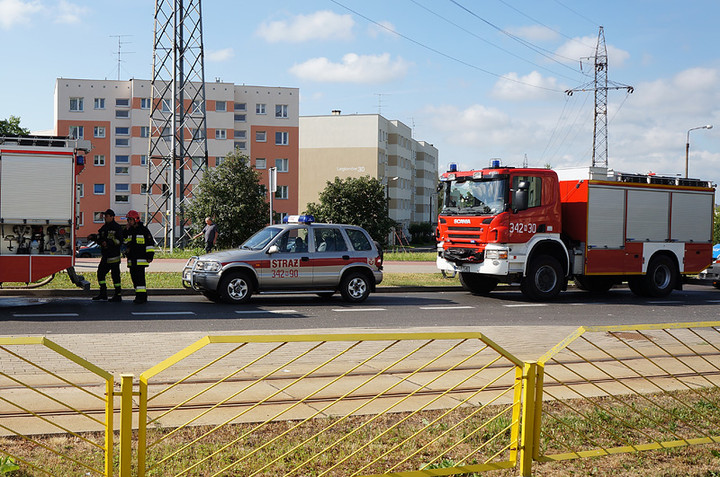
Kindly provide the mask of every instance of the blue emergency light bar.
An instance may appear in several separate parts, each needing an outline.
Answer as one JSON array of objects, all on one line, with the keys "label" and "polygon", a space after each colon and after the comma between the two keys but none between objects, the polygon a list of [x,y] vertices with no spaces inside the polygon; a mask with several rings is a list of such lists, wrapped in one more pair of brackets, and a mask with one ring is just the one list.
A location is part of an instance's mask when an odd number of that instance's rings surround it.
[{"label": "blue emergency light bar", "polygon": [[283,217],[283,223],[299,223],[310,224],[315,222],[314,216],[310,215],[291,215]]}]

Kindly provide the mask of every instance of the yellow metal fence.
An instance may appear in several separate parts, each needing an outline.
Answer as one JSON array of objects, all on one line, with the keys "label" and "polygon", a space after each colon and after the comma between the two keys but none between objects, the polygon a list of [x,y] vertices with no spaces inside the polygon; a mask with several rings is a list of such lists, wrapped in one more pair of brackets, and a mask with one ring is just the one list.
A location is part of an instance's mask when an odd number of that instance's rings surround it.
[{"label": "yellow metal fence", "polygon": [[[535,463],[720,442],[720,321],[623,327],[582,327],[535,362],[521,362],[481,333],[407,333],[205,337],[141,374],[137,383],[132,375],[122,375],[119,380],[45,338],[0,338],[0,456],[9,455],[22,465],[50,475],[152,475],[333,476],[433,476],[516,468],[519,475],[529,475]],[[114,448],[113,412],[120,427]]]}]

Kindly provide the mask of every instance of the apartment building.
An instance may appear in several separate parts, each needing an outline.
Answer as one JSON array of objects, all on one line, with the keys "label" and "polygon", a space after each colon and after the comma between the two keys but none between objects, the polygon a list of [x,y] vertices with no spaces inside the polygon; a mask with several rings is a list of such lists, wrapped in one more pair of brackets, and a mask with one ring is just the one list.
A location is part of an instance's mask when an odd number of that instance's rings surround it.
[{"label": "apartment building", "polygon": [[370,176],[384,182],[389,202],[389,217],[401,224],[406,232],[410,223],[417,222],[435,223],[437,219],[435,211],[437,202],[436,187],[438,176],[438,149],[428,142],[412,139],[412,129],[398,120],[389,120],[378,114],[365,114],[343,115],[338,110],[329,115],[300,117],[299,176],[299,208],[301,212],[309,202],[316,202],[326,183],[334,181],[336,177],[344,178]]},{"label": "apartment building", "polygon": [[[111,207],[119,217],[132,209],[144,213],[146,207],[147,159],[150,137],[151,81],[134,79],[125,81],[58,78],[55,87],[55,134],[87,139],[92,143],[92,150],[86,158],[86,167],[79,177],[79,238],[94,233],[103,222],[101,212]],[[248,156],[252,165],[261,173],[261,184],[268,184],[268,168],[278,167],[277,181],[278,187],[273,200],[275,212],[285,215],[298,213],[299,131],[299,89],[293,88],[239,85],[219,81],[205,84],[207,128],[208,166],[212,168],[220,164],[225,156],[235,149]]]}]

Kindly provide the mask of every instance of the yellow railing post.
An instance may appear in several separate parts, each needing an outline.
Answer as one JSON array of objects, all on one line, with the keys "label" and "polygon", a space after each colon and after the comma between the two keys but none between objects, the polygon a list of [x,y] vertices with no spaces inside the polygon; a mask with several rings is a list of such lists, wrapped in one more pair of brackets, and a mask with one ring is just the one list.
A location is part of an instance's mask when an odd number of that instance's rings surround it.
[{"label": "yellow railing post", "polygon": [[535,438],[535,390],[537,367],[537,362],[525,362],[523,370],[523,406],[521,423],[522,427],[520,444],[519,471],[521,476],[531,476],[531,471],[533,456],[533,446]]},{"label": "yellow railing post", "polygon": [[114,379],[107,379],[105,395],[106,399],[105,406],[105,462],[104,472],[106,477],[110,477],[113,476],[113,460],[114,450],[113,446],[114,430],[113,420],[114,408]]},{"label": "yellow railing post", "polygon": [[119,473],[120,477],[131,477],[131,471],[132,433],[132,410],[133,374],[121,374],[121,394],[120,421],[120,466]]},{"label": "yellow railing post", "polygon": [[140,396],[139,397],[138,430],[137,463],[137,477],[145,477],[147,443],[147,413],[148,385],[146,380],[141,375],[139,383]]}]

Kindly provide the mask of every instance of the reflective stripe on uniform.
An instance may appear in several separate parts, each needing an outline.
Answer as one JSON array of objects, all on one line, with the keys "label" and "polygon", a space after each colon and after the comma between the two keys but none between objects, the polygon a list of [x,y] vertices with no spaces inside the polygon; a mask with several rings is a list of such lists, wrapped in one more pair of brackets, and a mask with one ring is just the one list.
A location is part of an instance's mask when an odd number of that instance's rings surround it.
[{"label": "reflective stripe on uniform", "polygon": [[101,280],[103,281],[98,281],[98,284],[101,285],[106,285],[106,280]]},{"label": "reflective stripe on uniform", "polygon": [[149,266],[149,262],[145,259],[139,259],[135,261],[135,265],[138,266]]},{"label": "reflective stripe on uniform", "polygon": [[155,253],[155,247],[153,246],[148,245],[145,250],[147,254],[148,253]]},{"label": "reflective stripe on uniform", "polygon": [[121,256],[116,256],[118,257],[107,258],[106,260],[108,264],[117,263],[119,263],[121,260]]},{"label": "reflective stripe on uniform", "polygon": [[138,244],[145,244],[145,237],[143,236],[136,236],[135,238],[135,242]]},{"label": "reflective stripe on uniform", "polygon": [[135,292],[138,293],[145,293],[147,292],[147,288],[144,286],[139,286],[135,288]]}]

